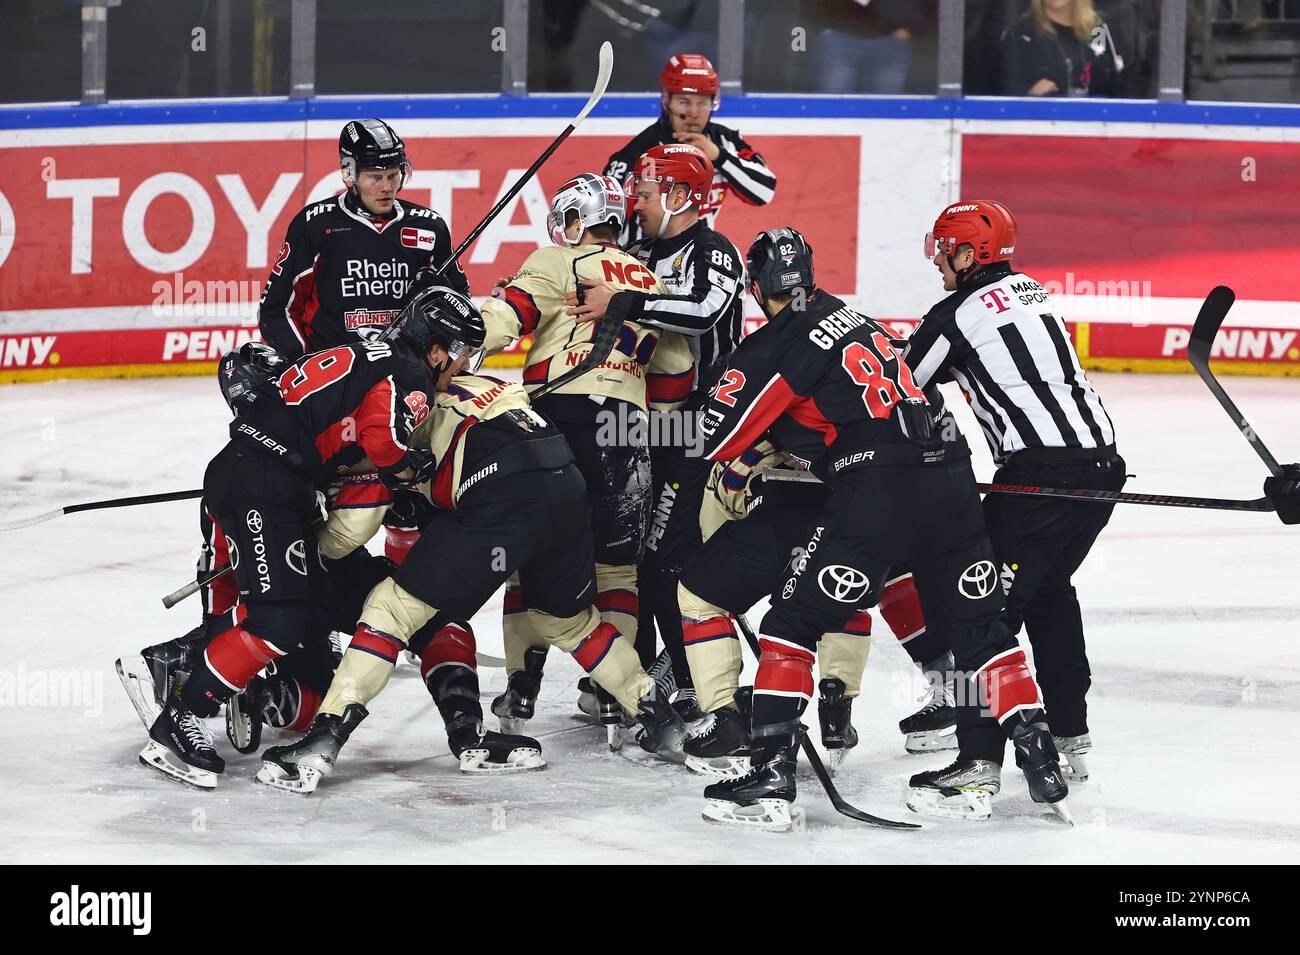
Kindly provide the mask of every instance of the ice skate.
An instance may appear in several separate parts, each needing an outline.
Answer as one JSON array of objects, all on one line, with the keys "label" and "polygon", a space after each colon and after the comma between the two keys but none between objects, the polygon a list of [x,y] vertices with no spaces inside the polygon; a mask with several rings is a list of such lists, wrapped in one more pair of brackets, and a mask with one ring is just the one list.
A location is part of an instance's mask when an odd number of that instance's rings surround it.
[{"label": "ice skate", "polygon": [[912,776],[909,782],[910,789],[906,804],[909,810],[938,817],[968,820],[986,820],[992,816],[992,797],[1000,791],[1000,765],[989,760],[957,760],[945,768],[918,773]]},{"label": "ice skate", "polygon": [[925,668],[925,674],[930,686],[927,700],[919,710],[899,722],[899,731],[905,735],[905,751],[912,754],[957,749],[955,696],[953,662],[950,654],[946,659],[938,661]]},{"label": "ice skate", "polygon": [[1024,774],[1032,798],[1035,802],[1048,804],[1063,820],[1072,825],[1073,821],[1066,799],[1068,787],[1058,764],[1059,757],[1041,710],[1036,711],[1038,718],[1032,722],[1016,717],[1011,730],[1011,740],[1015,749],[1017,764]]},{"label": "ice skate", "polygon": [[156,721],[168,695],[189,672],[191,657],[197,643],[206,636],[205,626],[201,625],[182,637],[144,648],[139,654],[130,654],[115,660],[116,669],[123,686],[146,730],[150,729]]},{"label": "ice skate", "polygon": [[640,700],[639,721],[641,728],[637,736],[637,741],[643,750],[653,753],[666,760],[676,762],[684,762],[683,744],[686,736],[686,729],[676,711],[656,687]]},{"label": "ice skate", "polygon": [[534,716],[535,702],[539,694],[547,650],[543,647],[531,647],[524,652],[524,668],[510,675],[506,690],[492,701],[491,710],[498,718],[502,734],[517,734],[522,731],[527,721]]},{"label": "ice skate", "polygon": [[234,694],[226,703],[225,712],[226,735],[234,748],[242,754],[256,753],[260,746],[265,708],[269,697],[268,680],[256,675],[245,689]]},{"label": "ice skate", "polygon": [[263,765],[256,775],[257,781],[274,788],[305,794],[309,794],[315,791],[321,779],[331,774],[342,747],[356,727],[369,713],[359,702],[348,705],[343,715],[319,714],[305,736],[295,744],[273,747],[263,753]]},{"label": "ice skate", "polygon": [[453,754],[458,758],[460,771],[469,774],[488,774],[513,773],[544,769],[547,764],[541,755],[541,746],[537,740],[526,736],[504,734],[484,729],[481,721],[476,720],[449,732],[448,742]]},{"label": "ice skate", "polygon": [[1064,760],[1061,765],[1063,774],[1068,783],[1083,783],[1089,779],[1088,755],[1091,750],[1090,734],[1085,733],[1080,735],[1063,737],[1053,736],[1053,742],[1059,754]]},{"label": "ice skate", "polygon": [[819,687],[818,712],[822,743],[827,755],[826,764],[829,772],[834,774],[852,749],[859,743],[859,737],[851,722],[852,699],[845,696],[845,685],[842,680],[832,678],[820,680]]},{"label": "ice skate", "polygon": [[697,773],[718,778],[735,778],[750,771],[749,718],[731,707],[723,707],[711,714],[712,720],[698,732],[687,737],[683,744],[686,767]]},{"label": "ice skate", "polygon": [[797,793],[795,777],[797,740],[787,740],[774,752],[769,744],[767,758],[755,755],[763,761],[755,763],[746,774],[714,783],[704,788],[705,804],[702,815],[706,821],[737,825],[760,831],[783,832],[802,825],[803,811],[793,806]]},{"label": "ice skate", "polygon": [[202,789],[214,789],[217,784],[217,776],[225,771],[225,762],[214,749],[212,737],[202,719],[172,701],[163,707],[150,729],[150,741],[138,756],[141,763],[181,782]]}]

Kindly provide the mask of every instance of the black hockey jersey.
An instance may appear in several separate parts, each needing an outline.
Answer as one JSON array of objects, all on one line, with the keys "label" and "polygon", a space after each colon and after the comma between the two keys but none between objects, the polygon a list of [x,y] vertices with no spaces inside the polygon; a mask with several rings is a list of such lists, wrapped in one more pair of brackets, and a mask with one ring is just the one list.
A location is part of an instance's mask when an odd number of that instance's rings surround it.
[{"label": "black hockey jersey", "polygon": [[662,281],[669,294],[630,293],[636,300],[627,318],[646,326],[682,334],[690,345],[695,365],[695,386],[705,390],[711,387],[724,362],[741,338],[743,324],[742,305],[744,261],[737,249],[727,238],[700,221],[678,235],[661,240],[640,239],[628,249]]},{"label": "black hockey jersey", "polygon": [[[419,270],[438,267],[453,252],[448,225],[435,211],[399,198],[389,219],[378,219],[366,213],[349,193],[307,206],[292,220],[267,282],[259,307],[259,324],[264,340],[287,358],[351,343],[377,335],[397,317]],[[442,284],[468,295],[468,281],[456,263],[442,279]]]},{"label": "black hockey jersey", "polygon": [[250,441],[278,457],[320,486],[367,457],[382,474],[400,471],[407,467],[410,435],[430,415],[433,387],[432,377],[420,361],[400,348],[384,342],[366,341],[309,354],[296,361],[278,379],[279,402],[273,396],[255,402],[250,413],[236,418],[230,429],[232,439]]},{"label": "black hockey jersey", "polygon": [[[970,452],[954,428],[936,428],[929,404],[884,329],[827,292],[815,290],[798,309],[796,301],[742,341],[711,394],[701,422],[705,455],[713,460],[733,461],[765,435],[780,449],[792,455],[824,481],[831,482],[838,475],[869,466],[936,464]],[[949,433],[956,438],[951,446],[943,441]]]},{"label": "black hockey jersey", "polygon": [[[719,150],[719,157],[714,163],[715,174],[713,186],[700,214],[711,228],[715,225],[718,213],[729,192],[734,193],[744,202],[754,205],[764,205],[773,199],[776,186],[776,177],[764,160],[735,130],[710,121],[702,131]],[[640,156],[655,146],[675,143],[671,121],[663,115],[658,121],[645,129],[609,158],[603,173],[623,183],[631,175]],[[639,228],[634,217],[630,217],[623,237],[625,245],[639,238]]]}]

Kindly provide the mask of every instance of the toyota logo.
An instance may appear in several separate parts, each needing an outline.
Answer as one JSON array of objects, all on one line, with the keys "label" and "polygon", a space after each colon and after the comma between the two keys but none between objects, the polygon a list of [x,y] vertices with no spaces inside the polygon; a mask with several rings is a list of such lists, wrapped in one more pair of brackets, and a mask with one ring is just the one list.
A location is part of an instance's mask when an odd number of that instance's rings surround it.
[{"label": "toyota logo", "polygon": [[968,599],[977,600],[985,598],[993,592],[998,582],[995,568],[992,562],[988,560],[982,560],[969,566],[961,573],[958,584],[959,592]]},{"label": "toyota logo", "polygon": [[835,564],[824,567],[818,574],[818,585],[823,592],[834,601],[857,604],[869,589],[869,579],[865,574],[849,566]]},{"label": "toyota logo", "polygon": [[246,523],[250,531],[255,534],[261,533],[263,526],[263,520],[259,512],[255,509],[247,511],[246,519]]}]

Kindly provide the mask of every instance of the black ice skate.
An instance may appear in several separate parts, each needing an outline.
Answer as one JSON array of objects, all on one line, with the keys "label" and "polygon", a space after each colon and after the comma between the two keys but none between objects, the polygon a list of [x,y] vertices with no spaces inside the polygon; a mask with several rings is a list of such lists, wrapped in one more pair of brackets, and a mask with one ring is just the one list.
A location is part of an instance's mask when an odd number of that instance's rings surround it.
[{"label": "black ice skate", "polygon": [[130,654],[118,659],[115,664],[121,682],[146,730],[152,728],[169,696],[190,672],[192,656],[206,638],[206,627],[202,624],[182,637],[144,648],[139,654]]},{"label": "black ice skate", "polygon": [[202,719],[174,702],[168,702],[161,710],[149,731],[150,741],[139,755],[140,762],[186,784],[203,789],[214,789],[217,784],[217,776],[224,772],[225,764],[214,748],[212,737]]},{"label": "black ice skate", "polygon": [[957,749],[954,664],[951,653],[922,668],[929,683],[929,697],[918,711],[899,722],[899,731],[905,735],[905,751],[912,754],[953,749]]},{"label": "black ice skate", "polygon": [[269,696],[268,679],[256,675],[245,689],[234,694],[226,703],[225,712],[226,735],[234,748],[242,754],[256,753],[260,746],[265,709]]},{"label": "black ice skate", "polygon": [[823,746],[827,753],[826,766],[833,775],[847,756],[849,751],[859,743],[859,737],[851,722],[852,699],[845,696],[845,683],[836,677],[820,680],[819,687],[818,712]]},{"label": "black ice skate", "polygon": [[598,722],[606,728],[609,750],[616,752],[622,748],[626,739],[627,730],[635,724],[613,695],[592,681],[596,703],[596,714]]},{"label": "black ice skate", "polygon": [[578,681],[577,687],[579,692],[577,703],[578,710],[584,715],[595,719],[599,719],[599,706],[596,695],[596,686],[590,677],[585,676]]},{"label": "black ice skate", "polygon": [[642,749],[655,754],[663,759],[675,762],[684,762],[685,758],[682,747],[686,736],[685,724],[656,686],[639,701],[639,721],[641,728],[636,739]]},{"label": "black ice skate", "polygon": [[305,736],[295,744],[273,747],[263,753],[263,765],[256,775],[256,780],[274,788],[305,794],[314,792],[322,778],[331,774],[342,747],[358,724],[368,716],[368,711],[359,702],[347,705],[343,715],[319,714]]},{"label": "black ice skate", "polygon": [[1032,799],[1036,802],[1048,804],[1061,818],[1072,825],[1073,821],[1066,799],[1068,787],[1058,763],[1059,756],[1041,710],[1035,710],[1026,718],[1024,712],[1011,718],[1010,736],[1016,755],[1016,762],[1024,774]]},{"label": "black ice skate", "polygon": [[1091,750],[1090,734],[1085,733],[1080,735],[1064,737],[1060,736],[1052,736],[1053,742],[1062,760],[1061,765],[1062,771],[1068,783],[1085,783],[1089,777],[1089,770],[1087,756]]},{"label": "black ice skate", "polygon": [[679,688],[671,698],[671,704],[684,724],[692,731],[709,716],[700,707],[697,693],[693,687]]},{"label": "black ice skate", "polygon": [[738,777],[713,783],[704,789],[705,803],[702,815],[706,821],[733,824],[763,831],[781,832],[791,830],[802,822],[802,811],[793,806],[797,794],[795,777],[798,735],[804,729],[796,723],[777,728],[778,735],[768,737],[763,747],[754,746],[753,764],[748,772]]},{"label": "black ice skate", "polygon": [[448,743],[452,752],[459,760],[461,772],[475,774],[510,773],[544,769],[547,764],[541,755],[541,747],[537,740],[526,736],[504,734],[484,729],[481,721],[476,720],[448,731]]},{"label": "black ice skate", "polygon": [[987,760],[959,760],[942,769],[916,773],[909,781],[910,789],[906,804],[912,811],[940,817],[979,821],[990,818],[992,797],[1000,791],[1000,764]]},{"label": "black ice skate", "polygon": [[686,767],[699,774],[719,778],[735,778],[750,771],[750,747],[749,718],[737,709],[722,707],[712,714],[713,719],[699,732],[688,736],[683,744]]},{"label": "black ice skate", "polygon": [[535,702],[539,694],[547,650],[543,647],[531,647],[524,652],[524,668],[510,675],[505,692],[494,699],[490,709],[498,717],[502,733],[517,734],[523,729],[526,722],[534,716]]}]

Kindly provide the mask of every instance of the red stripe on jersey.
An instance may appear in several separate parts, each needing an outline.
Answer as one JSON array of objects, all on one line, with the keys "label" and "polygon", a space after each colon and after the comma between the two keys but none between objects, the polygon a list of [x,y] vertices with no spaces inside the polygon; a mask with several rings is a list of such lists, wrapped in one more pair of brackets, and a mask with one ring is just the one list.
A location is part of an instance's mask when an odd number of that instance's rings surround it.
[{"label": "red stripe on jersey", "polygon": [[524,290],[514,286],[507,286],[504,291],[504,298],[506,302],[515,312],[520,322],[524,334],[531,334],[535,329],[540,319],[540,311],[532,296]]},{"label": "red stripe on jersey", "polygon": [[431,500],[436,505],[447,510],[454,509],[454,478],[456,450],[459,443],[467,431],[478,419],[469,415],[458,426],[448,444],[431,480]]},{"label": "red stripe on jersey", "polygon": [[547,382],[549,374],[550,358],[530,365],[525,369],[523,381],[525,385],[538,384],[543,384]]},{"label": "red stripe on jersey", "polygon": [[855,613],[844,626],[841,632],[856,636],[870,636],[872,631],[872,618],[869,612],[861,611]]},{"label": "red stripe on jersey", "polygon": [[648,399],[653,402],[671,402],[682,401],[689,397],[693,385],[694,373],[693,369],[675,375],[660,373],[651,373],[647,375]]},{"label": "red stripe on jersey", "polygon": [[[316,287],[316,273],[319,261],[319,254],[313,262],[312,268],[297,278],[293,284],[292,295],[287,312],[290,321],[298,326],[304,343],[308,341],[314,316],[319,307],[319,300]],[[311,351],[308,345],[304,350]]]},{"label": "red stripe on jersey", "polygon": [[405,645],[400,640],[388,634],[370,627],[363,623],[359,625],[347,649],[368,652],[385,660],[395,666],[399,654]]},{"label": "red stripe on jersey", "polygon": [[385,525],[385,556],[395,564],[400,566],[412,548],[419,539],[421,533],[419,529],[405,528],[397,528]]},{"label": "red stripe on jersey", "polygon": [[905,640],[921,631],[925,626],[924,616],[913,576],[908,574],[887,584],[883,591],[879,604],[880,611],[887,624],[898,640]]},{"label": "red stripe on jersey", "polygon": [[263,640],[237,626],[218,635],[208,646],[204,655],[209,668],[228,686],[241,690],[272,660],[284,655]]},{"label": "red stripe on jersey", "polygon": [[420,672],[422,678],[426,678],[436,667],[447,664],[462,665],[472,670],[476,670],[476,642],[472,633],[464,627],[457,624],[450,624],[441,628],[426,646],[421,654]]},{"label": "red stripe on jersey", "polygon": [[730,461],[738,457],[761,439],[769,427],[789,405],[795,397],[794,391],[778,372],[770,379],[754,402],[749,406],[732,427],[723,444],[714,450],[709,456],[712,460]]},{"label": "red stripe on jersey", "polygon": [[699,621],[691,620],[683,618],[683,640],[686,645],[695,645],[712,640],[725,638],[738,639],[730,617],[726,616],[718,616]]},{"label": "red stripe on jersey", "polygon": [[602,612],[619,612],[635,616],[639,615],[639,599],[637,593],[622,589],[617,589],[597,593],[594,603],[597,609]]},{"label": "red stripe on jersey", "polygon": [[595,669],[608,653],[615,640],[619,638],[619,631],[610,624],[602,622],[575,649],[572,653],[573,658],[589,673]]},{"label": "red stripe on jersey", "polygon": [[754,686],[755,693],[767,692],[784,695],[798,695],[811,700],[813,689],[812,669],[814,655],[806,649],[785,643],[781,643],[760,637],[760,660]]},{"label": "red stripe on jersey", "polygon": [[396,419],[398,414],[396,389],[391,375],[378,382],[369,389],[354,412],[356,441],[375,465],[382,468],[394,465],[404,457],[408,449],[398,437]]},{"label": "red stripe on jersey", "polygon": [[838,431],[835,425],[825,418],[811,397],[800,397],[791,402],[786,410],[787,414],[797,422],[824,435],[824,443],[828,446],[832,445],[838,436]]}]

